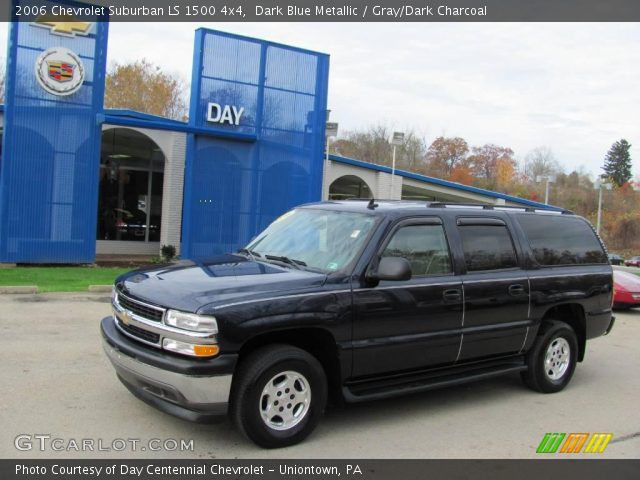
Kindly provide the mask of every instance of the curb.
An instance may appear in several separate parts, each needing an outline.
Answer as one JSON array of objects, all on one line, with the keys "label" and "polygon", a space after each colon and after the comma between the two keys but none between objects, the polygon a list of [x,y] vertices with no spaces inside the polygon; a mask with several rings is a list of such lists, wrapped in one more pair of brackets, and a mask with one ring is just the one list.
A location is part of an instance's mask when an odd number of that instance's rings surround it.
[{"label": "curb", "polygon": [[112,289],[112,285],[89,285],[88,290],[89,292],[98,293],[111,293]]},{"label": "curb", "polygon": [[0,286],[0,294],[35,294],[39,292],[37,286]]}]

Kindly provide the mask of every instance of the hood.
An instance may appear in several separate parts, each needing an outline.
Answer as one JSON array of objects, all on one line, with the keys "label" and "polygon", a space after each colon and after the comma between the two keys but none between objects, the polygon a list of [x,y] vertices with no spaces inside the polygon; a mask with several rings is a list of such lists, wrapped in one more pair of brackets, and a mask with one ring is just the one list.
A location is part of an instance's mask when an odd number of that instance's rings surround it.
[{"label": "hood", "polygon": [[132,271],[118,278],[117,282],[123,286],[125,292],[147,302],[169,308],[192,312],[196,312],[206,306],[212,307],[239,301],[257,299],[283,292],[289,293],[310,288],[322,286],[326,278],[324,274],[284,267],[266,262],[254,261],[238,255],[225,255],[197,261],[182,261],[176,264],[159,266]]}]

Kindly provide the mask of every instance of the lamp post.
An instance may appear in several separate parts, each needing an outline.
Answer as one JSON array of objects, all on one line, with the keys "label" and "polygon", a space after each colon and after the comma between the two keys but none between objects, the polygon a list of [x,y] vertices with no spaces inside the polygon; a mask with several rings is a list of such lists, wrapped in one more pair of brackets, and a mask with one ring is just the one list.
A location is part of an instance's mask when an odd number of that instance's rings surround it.
[{"label": "lamp post", "polygon": [[539,183],[546,179],[545,192],[545,198],[544,203],[548,205],[549,191],[549,184],[551,183],[555,183],[556,179],[556,175],[537,175],[536,178],[536,183]]},{"label": "lamp post", "polygon": [[390,185],[390,193],[389,198],[392,199],[394,191],[395,168],[396,160],[396,146],[404,144],[404,132],[394,132],[391,140],[392,150],[392,169],[391,176],[392,174]]},{"label": "lamp post", "polygon": [[597,180],[595,184],[595,188],[599,191],[598,206],[597,217],[597,224],[596,231],[599,236],[600,232],[601,220],[603,189],[611,190],[613,186],[609,183],[604,181]]},{"label": "lamp post", "polygon": [[327,120],[325,129],[326,147],[326,160],[328,163],[329,159],[330,141],[332,137],[337,137],[338,133],[338,126],[339,126],[337,122],[329,122],[329,115],[332,110],[327,110]]}]

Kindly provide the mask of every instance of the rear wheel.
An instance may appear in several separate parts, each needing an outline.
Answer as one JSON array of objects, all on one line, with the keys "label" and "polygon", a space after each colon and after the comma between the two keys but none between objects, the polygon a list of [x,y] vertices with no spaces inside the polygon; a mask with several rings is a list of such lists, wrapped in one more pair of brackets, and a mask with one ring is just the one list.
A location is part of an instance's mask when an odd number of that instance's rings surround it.
[{"label": "rear wheel", "polygon": [[528,370],[521,375],[525,384],[534,390],[545,393],[552,393],[562,390],[570,381],[575,369],[578,352],[578,342],[574,330],[566,323],[552,319],[543,327],[543,331],[538,337],[535,344],[528,354],[526,359]]},{"label": "rear wheel", "polygon": [[241,364],[234,380],[231,402],[230,414],[234,422],[243,434],[260,446],[267,448],[283,447],[300,442],[314,430],[324,410],[327,399],[327,383],[324,371],[318,360],[307,352],[296,347],[284,345],[271,345],[257,350],[249,355]]}]

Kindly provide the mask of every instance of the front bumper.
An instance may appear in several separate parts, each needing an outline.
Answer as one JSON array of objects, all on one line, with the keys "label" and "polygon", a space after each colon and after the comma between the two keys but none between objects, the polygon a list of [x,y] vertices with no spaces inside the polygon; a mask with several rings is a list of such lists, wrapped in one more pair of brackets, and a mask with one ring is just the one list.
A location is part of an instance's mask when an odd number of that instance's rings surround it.
[{"label": "front bumper", "polygon": [[113,317],[105,317],[101,323],[104,350],[115,369],[119,380],[138,398],[165,412],[187,420],[201,422],[210,422],[226,414],[232,380],[232,375],[238,355],[224,355],[211,359],[189,359],[150,348],[128,338],[117,330]]}]

